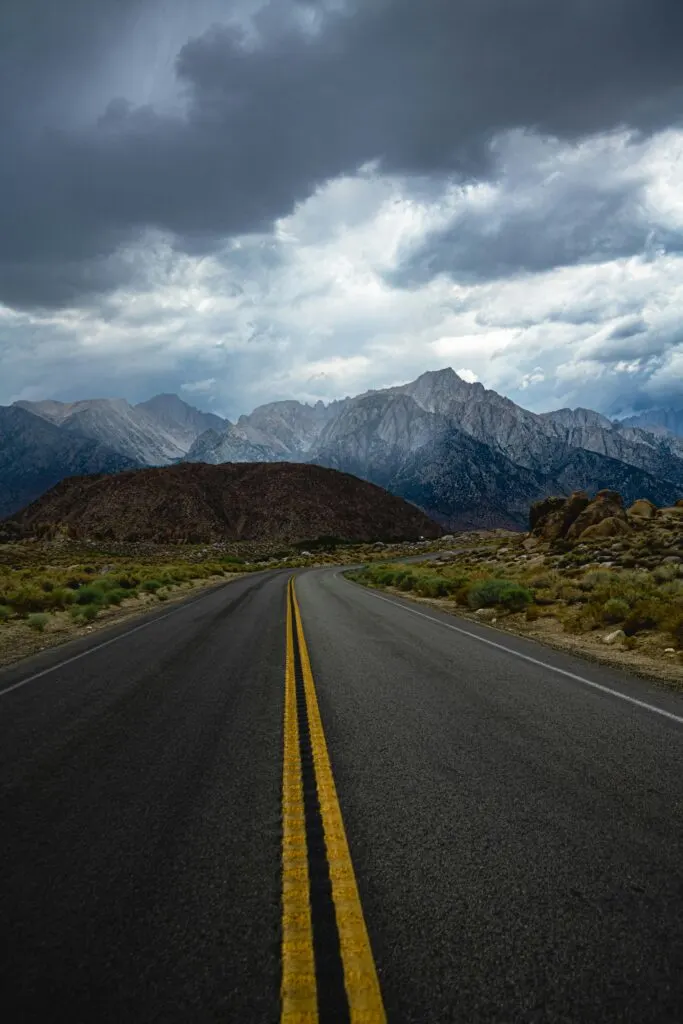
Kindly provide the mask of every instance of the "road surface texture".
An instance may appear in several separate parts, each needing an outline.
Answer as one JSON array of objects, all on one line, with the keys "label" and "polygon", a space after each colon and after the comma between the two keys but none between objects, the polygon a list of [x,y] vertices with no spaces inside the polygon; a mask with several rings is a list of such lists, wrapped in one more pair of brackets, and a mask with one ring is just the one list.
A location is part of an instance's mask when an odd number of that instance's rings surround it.
[{"label": "road surface texture", "polygon": [[293,589],[283,571],[246,577],[132,625],[124,624],[0,672],[1,978],[3,1018],[10,1022],[237,1022],[351,1022],[543,1024],[549,1022],[658,1024],[683,1021],[683,700],[674,694],[503,633],[350,584],[335,569],[299,573]]}]

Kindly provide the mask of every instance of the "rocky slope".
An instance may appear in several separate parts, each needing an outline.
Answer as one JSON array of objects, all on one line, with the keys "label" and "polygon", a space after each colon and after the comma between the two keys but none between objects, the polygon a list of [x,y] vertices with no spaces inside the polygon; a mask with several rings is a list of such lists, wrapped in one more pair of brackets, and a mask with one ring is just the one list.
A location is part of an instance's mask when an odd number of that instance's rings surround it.
[{"label": "rocky slope", "polygon": [[290,543],[334,537],[361,542],[437,537],[442,530],[418,509],[374,485],[346,474],[316,466],[300,464],[242,464],[216,466],[189,464],[117,474],[65,480],[12,519],[25,536],[65,532],[75,538],[114,541],[195,542],[200,543],[233,540],[269,540]]},{"label": "rocky slope", "polygon": [[211,413],[202,412],[182,400],[176,394],[159,394],[144,402],[137,404],[134,408],[150,417],[167,432],[182,452],[188,452],[195,441],[203,432],[210,430],[220,431],[225,428],[227,421],[221,417]]},{"label": "rocky slope", "polygon": [[248,432],[231,423],[220,431],[212,429],[201,434],[192,445],[185,457],[185,461],[212,464],[254,462],[276,462],[285,460],[285,454],[280,446],[253,440],[254,434],[250,437]]},{"label": "rocky slope", "polygon": [[683,442],[671,435],[616,423],[588,409],[566,410],[536,415],[477,383],[466,383],[450,368],[423,374],[415,381],[393,388],[368,393],[324,407],[311,407],[294,402],[272,403],[239,420],[237,427],[199,437],[188,456],[194,460],[215,463],[252,459],[260,461],[304,460],[354,473],[411,500],[453,529],[478,525],[522,527],[531,501],[548,492],[568,493],[577,488],[617,488],[632,498],[643,496],[660,504],[667,503],[683,484]]},{"label": "rocky slope", "polygon": [[449,368],[426,373],[405,385],[368,393],[326,405],[284,401],[261,406],[235,424],[195,409],[171,395],[161,395],[133,408],[123,401],[82,402],[71,406],[53,402],[33,403],[30,408],[66,429],[93,437],[144,464],[163,465],[180,459],[211,464],[234,462],[310,462],[354,473],[418,504],[451,528],[524,525],[528,504],[547,492],[566,493],[581,487],[593,492],[603,488],[618,489],[631,499],[642,496],[664,505],[683,487],[683,439],[655,426],[650,431],[628,421],[618,423],[588,409],[563,409],[539,416],[477,383],[467,383]]},{"label": "rocky slope", "polygon": [[123,399],[96,399],[72,403],[43,403],[23,402],[20,406],[60,426],[63,431],[87,437],[100,442],[141,464],[165,464],[182,457],[186,452],[177,442],[174,436],[145,411],[132,406]]},{"label": "rocky slope", "polygon": [[69,431],[98,441],[143,465],[164,465],[180,459],[186,455],[196,438],[208,430],[222,429],[227,422],[220,417],[197,410],[174,395],[158,395],[146,402],[133,406],[123,399],[93,399],[70,403],[50,401],[36,402],[18,402],[17,405]]},{"label": "rocky slope", "polygon": [[13,407],[0,407],[0,518],[9,515],[27,504],[65,477],[90,473],[98,474],[115,472],[135,466],[135,461],[94,440],[72,434],[22,408]]},{"label": "rocky slope", "polygon": [[621,420],[621,426],[639,428],[651,431],[666,431],[683,439],[683,409],[662,408],[650,410]]}]

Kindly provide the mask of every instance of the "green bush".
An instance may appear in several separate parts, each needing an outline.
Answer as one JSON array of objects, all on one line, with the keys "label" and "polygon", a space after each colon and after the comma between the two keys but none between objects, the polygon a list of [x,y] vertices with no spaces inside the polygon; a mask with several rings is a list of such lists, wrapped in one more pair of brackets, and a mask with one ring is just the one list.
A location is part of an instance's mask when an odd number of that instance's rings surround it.
[{"label": "green bush", "polygon": [[92,604],[74,605],[69,612],[75,621],[83,620],[87,622],[94,620],[101,609],[101,605],[92,603]]},{"label": "green bush", "polygon": [[141,585],[141,589],[145,592],[150,593],[156,593],[164,585],[161,581],[157,579],[149,579],[144,581]]},{"label": "green bush", "polygon": [[117,577],[116,580],[117,587],[128,590],[134,589],[138,587],[140,583],[140,579],[136,576],[132,574],[127,573]]},{"label": "green bush", "polygon": [[638,632],[656,629],[666,616],[667,606],[662,603],[651,599],[644,599],[635,603],[624,621],[622,628],[628,637]]},{"label": "green bush", "polygon": [[471,584],[468,590],[467,599],[470,608],[475,609],[486,607],[501,606],[509,611],[515,612],[524,610],[529,604],[533,603],[533,594],[529,589],[513,581],[493,578],[479,581]]},{"label": "green bush", "polygon": [[8,605],[0,604],[0,623],[6,622],[10,617],[12,613],[12,609]]},{"label": "green bush", "polygon": [[628,602],[620,598],[610,598],[605,603],[602,610],[602,618],[607,623],[618,623],[624,620],[628,616],[630,609]]},{"label": "green bush", "polygon": [[655,580],[659,583],[665,583],[674,580],[678,575],[678,565],[667,564],[656,567],[652,574]]},{"label": "green bush", "polygon": [[47,603],[47,596],[42,590],[37,587],[29,585],[9,592],[5,595],[6,603],[10,605],[16,615],[22,618],[26,618],[29,614],[43,611]]},{"label": "green bush", "polygon": [[63,609],[73,604],[76,599],[75,591],[67,588],[60,587],[54,589],[48,594],[46,594],[45,605],[49,609],[54,611]]},{"label": "green bush", "polygon": [[49,621],[49,616],[44,613],[33,613],[28,616],[28,626],[34,630],[42,633]]},{"label": "green bush", "polygon": [[450,591],[447,583],[442,577],[436,576],[418,578],[416,586],[417,592],[422,596],[434,598],[446,597]]},{"label": "green bush", "polygon": [[101,588],[94,585],[82,586],[76,593],[76,605],[82,605],[104,604],[105,596]]}]

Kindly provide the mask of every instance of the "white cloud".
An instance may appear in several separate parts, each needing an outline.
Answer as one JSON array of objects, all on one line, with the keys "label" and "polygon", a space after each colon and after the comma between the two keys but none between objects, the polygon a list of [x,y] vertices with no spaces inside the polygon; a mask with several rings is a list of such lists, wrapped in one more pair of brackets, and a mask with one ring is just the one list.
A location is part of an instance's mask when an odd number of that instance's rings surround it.
[{"label": "white cloud", "polygon": [[213,390],[217,382],[215,378],[211,377],[203,380],[191,382],[186,382],[180,385],[182,391],[192,394],[210,394]]},{"label": "white cloud", "polygon": [[469,369],[459,369],[456,371],[459,377],[469,383],[476,383],[479,379],[477,375],[473,371]]},{"label": "white cloud", "polygon": [[[573,403],[605,408],[649,396],[654,401],[674,399],[683,382],[683,257],[677,252],[649,252],[467,284],[440,275],[408,291],[391,286],[390,277],[406,249],[452,221],[455,210],[474,209],[495,221],[506,214],[502,194],[512,195],[504,182],[465,188],[378,175],[376,168],[366,168],[356,176],[332,181],[277,224],[273,234],[237,238],[213,255],[200,258],[176,252],[170,239],[150,233],[129,251],[138,282],[84,308],[48,313],[20,313],[0,307],[0,402],[22,397],[75,397],[122,393],[136,400],[161,390],[182,390],[199,401],[210,394],[216,408],[233,416],[263,401],[289,397],[326,400],[412,378],[425,370],[451,363],[465,379],[478,380],[540,410]],[[523,144],[504,149],[503,173],[528,183],[549,180],[559,203],[562,191],[555,177],[563,175],[572,188],[597,174],[644,181],[645,212],[653,224],[683,225],[683,133],[669,132],[634,145],[618,135],[572,147],[526,137]],[[643,329],[629,333],[642,320]]]}]

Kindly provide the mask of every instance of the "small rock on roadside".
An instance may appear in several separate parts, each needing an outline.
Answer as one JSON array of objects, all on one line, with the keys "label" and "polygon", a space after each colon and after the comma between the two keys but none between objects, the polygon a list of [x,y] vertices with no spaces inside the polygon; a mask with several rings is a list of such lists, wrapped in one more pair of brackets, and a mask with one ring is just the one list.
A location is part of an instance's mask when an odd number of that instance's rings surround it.
[{"label": "small rock on roadside", "polygon": [[496,621],[497,614],[495,609],[489,608],[481,608],[473,612],[475,616],[483,621],[492,622]]},{"label": "small rock on roadside", "polygon": [[626,633],[621,629],[613,631],[603,637],[603,643],[610,645],[614,644],[626,638]]}]

